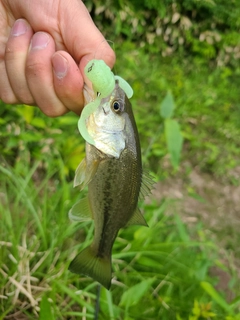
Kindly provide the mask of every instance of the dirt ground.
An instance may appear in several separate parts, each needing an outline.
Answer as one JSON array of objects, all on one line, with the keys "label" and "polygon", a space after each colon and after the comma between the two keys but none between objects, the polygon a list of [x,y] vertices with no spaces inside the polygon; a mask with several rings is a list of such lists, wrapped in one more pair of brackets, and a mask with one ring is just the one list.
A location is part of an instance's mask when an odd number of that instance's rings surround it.
[{"label": "dirt ground", "polygon": [[[240,236],[240,186],[235,186],[226,182],[217,179],[206,173],[202,173],[196,169],[193,169],[188,177],[183,179],[182,176],[178,177],[169,178],[164,181],[158,182],[153,191],[153,197],[160,200],[164,198],[169,198],[175,200],[168,207],[167,213],[171,214],[176,212],[180,214],[182,218],[190,227],[196,223],[202,222],[203,228],[207,231],[207,235],[219,246],[219,252],[224,252],[222,261],[230,272],[226,272],[219,268],[215,267],[211,269],[211,274],[218,277],[219,281],[216,289],[222,290],[226,293],[227,299],[230,301],[238,294],[229,289],[230,274],[231,272],[230,259],[236,267],[240,278],[240,248],[239,244]],[[236,168],[232,174],[237,178],[240,176],[240,168]]]},{"label": "dirt ground", "polygon": [[162,181],[157,184],[152,192],[154,197],[158,199],[166,198],[174,199],[178,207],[178,211],[181,215],[184,221],[189,223],[192,222],[202,221],[211,229],[216,231],[229,228],[230,227],[237,231],[240,226],[240,186],[236,186],[224,183],[223,181],[220,181],[205,173],[201,173],[193,169],[187,179],[175,178],[169,178],[162,182]]}]

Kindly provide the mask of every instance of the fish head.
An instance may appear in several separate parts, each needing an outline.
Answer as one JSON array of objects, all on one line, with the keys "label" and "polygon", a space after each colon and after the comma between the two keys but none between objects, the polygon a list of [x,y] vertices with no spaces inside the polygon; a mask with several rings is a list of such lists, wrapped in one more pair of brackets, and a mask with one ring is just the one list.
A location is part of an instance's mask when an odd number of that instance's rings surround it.
[{"label": "fish head", "polygon": [[98,107],[89,117],[87,123],[87,128],[89,133],[93,139],[95,144],[95,147],[105,154],[112,157],[119,158],[121,153],[125,148],[127,139],[125,131],[126,118],[125,115],[125,100],[126,96],[124,91],[120,87],[117,80],[116,83],[115,88],[109,96],[102,98]]},{"label": "fish head", "polygon": [[123,130],[125,126],[125,120],[122,114],[124,113],[125,97],[124,91],[118,86],[116,86],[112,93],[108,96],[102,99],[98,108],[94,114],[94,119],[95,123],[101,130],[106,132],[113,133],[119,132]]}]

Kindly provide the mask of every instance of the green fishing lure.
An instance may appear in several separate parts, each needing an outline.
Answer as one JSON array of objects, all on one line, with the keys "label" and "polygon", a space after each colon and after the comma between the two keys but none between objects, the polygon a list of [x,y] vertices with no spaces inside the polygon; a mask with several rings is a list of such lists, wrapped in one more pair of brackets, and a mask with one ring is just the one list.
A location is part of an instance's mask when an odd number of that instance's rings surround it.
[{"label": "green fishing lure", "polygon": [[86,105],[83,110],[80,118],[78,122],[78,128],[83,138],[90,144],[95,145],[94,141],[87,129],[86,125],[86,121],[89,116],[95,111],[96,111],[101,102],[102,98],[105,98],[111,94],[115,87],[116,81],[118,81],[119,86],[123,89],[129,100],[133,94],[133,90],[129,84],[122,77],[114,75],[110,68],[106,64],[103,60],[98,60],[94,59],[90,61],[85,67],[84,72],[86,76],[92,83],[93,90],[94,92],[95,100]]}]

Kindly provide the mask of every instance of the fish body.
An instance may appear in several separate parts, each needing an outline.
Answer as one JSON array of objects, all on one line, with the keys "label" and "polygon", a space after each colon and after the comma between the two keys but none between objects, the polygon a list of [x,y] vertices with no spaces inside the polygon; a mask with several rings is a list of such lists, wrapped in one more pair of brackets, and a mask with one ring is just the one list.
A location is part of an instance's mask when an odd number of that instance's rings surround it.
[{"label": "fish body", "polygon": [[109,290],[111,283],[111,260],[112,248],[119,229],[132,224],[148,225],[139,210],[137,205],[141,190],[143,176],[140,145],[137,128],[132,110],[131,104],[122,88],[118,84],[118,80],[116,80],[115,88],[110,95],[102,99],[97,109],[90,115],[86,121],[86,125],[89,135],[93,138],[94,144],[86,143],[86,157],[80,164],[76,171],[74,185],[81,185],[82,188],[88,185],[88,194],[86,198],[80,200],[70,211],[70,216],[76,220],[84,220],[87,216],[91,216],[95,224],[94,238],[92,244],[79,253],[69,266],[69,270],[78,274],[84,274],[91,277],[96,280]]},{"label": "fish body", "polygon": [[[125,124],[121,130],[110,134],[120,136],[119,141],[116,141],[114,136],[112,145],[103,146],[109,154],[104,153],[94,146],[87,144],[86,149],[86,164],[98,163],[98,167],[96,172],[88,186],[88,195],[90,206],[92,210],[95,223],[95,235],[92,247],[96,250],[98,256],[110,256],[113,243],[120,228],[125,227],[136,210],[141,186],[142,173],[142,169],[140,145],[136,127],[130,103],[126,96],[121,88],[117,87],[109,102],[122,100],[123,108],[116,117],[122,117]],[[103,116],[108,118],[108,115]]]}]

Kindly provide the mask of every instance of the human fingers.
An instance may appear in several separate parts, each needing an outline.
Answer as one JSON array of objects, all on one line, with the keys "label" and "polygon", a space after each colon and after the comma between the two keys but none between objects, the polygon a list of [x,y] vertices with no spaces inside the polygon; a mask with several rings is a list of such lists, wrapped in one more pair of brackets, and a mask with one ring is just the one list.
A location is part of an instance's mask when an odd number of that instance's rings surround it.
[{"label": "human fingers", "polygon": [[3,59],[0,59],[0,99],[1,100],[5,103],[12,104],[17,103],[17,98],[14,94],[9,81],[6,69],[5,62]]},{"label": "human fingers", "polygon": [[[72,0],[71,2],[63,0],[54,1],[54,3],[41,0],[33,0],[29,1],[21,0],[12,1],[6,0],[0,0],[4,2],[4,7],[9,9],[11,20],[18,18],[23,17],[27,20],[35,32],[43,30],[51,36],[55,43],[55,50],[64,50],[70,54],[80,68],[82,77],[84,77],[83,69],[90,59],[103,59],[111,68],[115,61],[115,54],[105,40],[104,37],[94,24],[84,4],[79,0]],[[31,49],[27,57],[26,64],[26,71],[25,73],[29,90],[35,103],[47,114],[55,116],[64,113],[67,109],[62,102],[66,100],[63,96],[64,91],[59,90],[60,85],[54,75],[50,73],[50,55],[46,54],[50,50],[53,55],[52,45],[49,43],[45,48]],[[68,93],[65,93],[65,97],[70,96],[71,88],[75,88],[73,91],[75,92],[79,82],[81,88],[81,79],[77,75],[76,71],[74,77],[69,77],[69,82],[66,83],[69,89]],[[4,90],[8,95],[12,94],[11,101],[17,99],[12,90]],[[72,108],[79,112],[79,107],[75,97],[71,100],[77,105]],[[74,65],[72,60],[67,60],[70,63],[69,76],[74,69],[70,66]],[[43,88],[47,89],[39,97],[39,89],[43,90]],[[42,60],[38,58],[40,52],[45,52],[42,56]],[[7,71],[2,67],[1,77]],[[51,100],[47,101],[46,98],[50,93]],[[0,58],[0,72],[2,63]],[[104,42],[104,50],[101,48]],[[56,94],[53,89],[55,85]],[[67,104],[70,108],[71,103]],[[11,87],[9,82],[9,89]]]},{"label": "human fingers", "polygon": [[66,1],[62,0],[59,6],[59,27],[66,47],[68,51],[74,58],[79,65],[81,72],[84,78],[84,73],[83,71],[86,64],[91,60],[95,58],[102,59],[112,68],[115,62],[115,54],[114,52],[105,39],[103,35],[96,26],[93,21],[88,11],[82,1],[72,1],[66,7]]},{"label": "human fingers", "polygon": [[53,55],[52,60],[54,75],[54,85],[55,91],[58,97],[61,101],[69,110],[73,111],[79,115],[81,111],[83,106],[83,97],[82,93],[83,83],[83,78],[79,69],[77,65],[71,56],[67,52],[63,51],[58,51]]},{"label": "human fingers", "polygon": [[[85,64],[90,60],[95,58],[96,52],[98,55],[97,59],[102,59],[111,67],[113,67],[115,60],[115,55],[113,51],[106,41],[103,35],[95,25],[87,9],[81,0],[73,0],[69,1],[63,0],[50,1],[42,0],[1,0],[11,13],[16,18],[23,16],[29,23],[35,32],[41,31],[43,30],[48,33],[51,34],[55,41],[56,46],[56,50],[66,50],[75,60],[79,64],[82,59]],[[103,51],[101,44],[105,42],[105,48]],[[98,49],[100,49],[100,54],[98,54]]]},{"label": "human fingers", "polygon": [[23,19],[18,19],[20,20],[16,20],[11,30],[11,32],[6,45],[5,60],[6,71],[7,79],[10,85],[9,91],[12,91],[15,97],[14,101],[7,101],[10,103],[15,103],[20,102],[28,104],[34,104],[34,99],[29,89],[26,78],[25,73],[25,68],[29,47],[33,32],[30,26],[27,21]]},{"label": "human fingers", "polygon": [[28,86],[33,97],[35,102],[41,110],[45,114],[52,117],[59,116],[67,112],[68,110],[61,101],[56,94],[54,88],[53,79],[53,75],[51,59],[55,51],[55,46],[53,38],[47,33],[43,32],[38,32],[33,35],[30,46],[26,62],[26,68],[25,72]]}]

